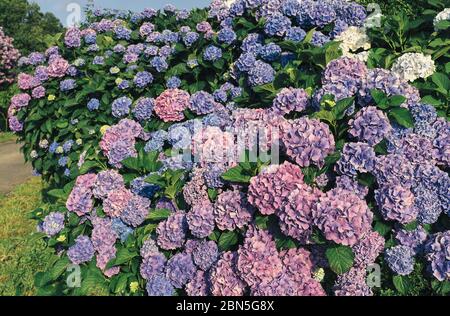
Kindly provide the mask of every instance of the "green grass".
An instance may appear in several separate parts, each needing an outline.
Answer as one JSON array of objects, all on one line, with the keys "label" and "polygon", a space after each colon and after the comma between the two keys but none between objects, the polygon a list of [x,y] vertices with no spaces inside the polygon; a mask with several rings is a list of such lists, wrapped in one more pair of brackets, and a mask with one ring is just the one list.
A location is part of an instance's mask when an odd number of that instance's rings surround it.
[{"label": "green grass", "polygon": [[36,231],[36,222],[27,218],[28,213],[39,206],[41,202],[41,197],[40,192],[42,188],[42,181],[38,178],[33,178],[25,183],[17,186],[13,191],[6,195],[0,195],[0,295],[35,295],[34,276],[37,272],[45,270],[47,264],[53,256],[51,250],[47,248],[42,240],[34,238],[32,234]]},{"label": "green grass", "polygon": [[16,139],[16,136],[11,132],[0,132],[0,143],[6,142],[8,141],[12,141]]}]

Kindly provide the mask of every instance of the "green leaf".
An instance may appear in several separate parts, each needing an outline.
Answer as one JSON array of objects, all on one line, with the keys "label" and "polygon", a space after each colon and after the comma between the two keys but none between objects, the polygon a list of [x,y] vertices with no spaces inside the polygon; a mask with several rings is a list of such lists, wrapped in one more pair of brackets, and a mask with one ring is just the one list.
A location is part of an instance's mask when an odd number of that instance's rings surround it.
[{"label": "green leaf", "polygon": [[385,223],[381,221],[377,221],[374,226],[374,230],[380,234],[382,236],[386,236],[392,229],[392,227]]},{"label": "green leaf", "polygon": [[156,209],[152,211],[151,210],[147,218],[153,221],[159,221],[167,219],[170,216],[171,212],[170,210],[166,209]]},{"label": "green leaf", "polygon": [[414,121],[412,116],[410,112],[406,108],[402,108],[398,107],[399,108],[392,108],[389,112],[389,116],[394,119],[397,123],[404,127],[409,128],[415,127],[414,126]]},{"label": "green leaf", "polygon": [[100,167],[97,161],[91,161],[87,160],[89,161],[85,161],[80,168],[79,171],[80,174],[85,174],[89,172],[90,171],[95,168],[99,168]]},{"label": "green leaf", "polygon": [[314,34],[316,30],[316,28],[314,28],[310,30],[306,35],[303,41],[303,43],[310,43]]},{"label": "green leaf", "polygon": [[56,262],[49,272],[51,280],[55,280],[59,277],[66,271],[67,267],[70,263],[68,257],[62,257],[61,259]]},{"label": "green leaf", "polygon": [[425,96],[421,99],[421,102],[427,104],[435,106],[438,106],[442,104],[442,101],[439,100],[429,95]]},{"label": "green leaf", "polygon": [[334,115],[338,120],[342,119],[345,115],[346,110],[354,104],[354,98],[352,97],[350,98],[346,98],[339,100],[336,104],[332,109],[332,111]]},{"label": "green leaf", "polygon": [[389,100],[386,94],[383,92],[377,89],[374,89],[370,90],[371,95],[377,105],[380,109],[386,109],[389,107],[388,100]]},{"label": "green leaf", "polygon": [[221,251],[225,251],[228,250],[238,242],[238,236],[236,232],[232,231],[228,231],[221,234],[221,235],[219,238],[218,244],[219,248]]},{"label": "green leaf", "polygon": [[227,180],[225,181],[244,183],[249,183],[251,178],[251,176],[249,175],[243,174],[244,169],[239,165],[235,167],[230,169],[224,173],[222,175],[222,179]]},{"label": "green leaf", "polygon": [[116,255],[116,256],[114,260],[113,258],[114,266],[117,266],[128,262],[132,259],[138,255],[137,252],[133,252],[131,251],[127,248],[122,248],[120,249],[119,249]]},{"label": "green leaf", "polygon": [[270,218],[269,216],[265,216],[257,215],[255,219],[255,222],[258,227],[262,229],[267,229],[268,227],[268,223]]},{"label": "green leaf", "polygon": [[399,275],[395,275],[392,280],[395,287],[400,294],[405,295],[408,293],[410,287],[410,283],[407,277],[406,277]]},{"label": "green leaf", "polygon": [[405,102],[407,98],[401,95],[393,95],[389,100],[389,104],[391,107],[395,107],[399,106]]},{"label": "green leaf", "polygon": [[350,270],[353,264],[354,256],[351,247],[338,245],[327,249],[325,253],[331,268],[336,274],[342,274]]},{"label": "green leaf", "polygon": [[440,73],[436,73],[431,77],[433,82],[442,90],[446,92],[443,94],[447,94],[450,90],[450,80],[446,74]]},{"label": "green leaf", "polygon": [[67,199],[68,195],[69,194],[62,189],[54,189],[49,191],[48,190],[47,194],[53,197],[63,200]]}]

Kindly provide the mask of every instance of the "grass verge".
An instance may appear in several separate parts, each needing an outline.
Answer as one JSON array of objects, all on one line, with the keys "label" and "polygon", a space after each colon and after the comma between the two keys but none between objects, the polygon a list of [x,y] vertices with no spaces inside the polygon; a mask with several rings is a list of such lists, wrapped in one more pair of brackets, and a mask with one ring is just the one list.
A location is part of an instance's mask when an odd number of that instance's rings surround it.
[{"label": "grass verge", "polygon": [[36,240],[32,235],[36,230],[36,222],[27,218],[27,213],[38,207],[41,202],[41,195],[42,183],[40,178],[34,177],[23,184],[19,185],[11,192],[6,195],[0,195],[0,295],[35,295],[34,276],[37,272],[45,270],[47,264],[53,256],[51,250],[47,248],[41,239]]},{"label": "grass verge", "polygon": [[13,133],[9,132],[0,132],[0,143],[6,142],[9,141],[13,141],[17,138],[16,137]]}]

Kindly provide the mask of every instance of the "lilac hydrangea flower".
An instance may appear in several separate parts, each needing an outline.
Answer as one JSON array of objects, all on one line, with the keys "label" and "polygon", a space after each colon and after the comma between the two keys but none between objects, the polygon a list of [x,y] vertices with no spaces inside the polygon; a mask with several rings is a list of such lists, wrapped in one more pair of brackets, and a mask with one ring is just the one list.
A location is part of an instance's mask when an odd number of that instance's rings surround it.
[{"label": "lilac hydrangea flower", "polygon": [[214,205],[214,218],[218,228],[222,230],[233,230],[237,228],[242,228],[248,224],[252,221],[253,210],[246,200],[245,194],[236,189],[231,191],[225,191],[218,196],[216,201]]},{"label": "lilac hydrangea flower", "polygon": [[158,245],[163,249],[167,250],[171,250],[180,248],[184,245],[187,229],[187,224],[186,215],[184,211],[178,211],[173,213],[164,221],[159,224],[156,231],[158,236],[157,241]]},{"label": "lilac hydrangea flower", "polygon": [[398,242],[402,245],[409,247],[414,250],[415,253],[421,253],[424,247],[423,247],[426,240],[427,240],[428,234],[422,226],[419,226],[413,230],[409,231],[404,229],[402,229],[397,232],[395,237]]},{"label": "lilac hydrangea flower", "polygon": [[245,282],[241,279],[237,273],[236,265],[238,256],[236,252],[223,252],[220,257],[216,264],[212,267],[210,273],[211,289],[211,293],[215,296],[241,296],[245,293],[246,286]]},{"label": "lilac hydrangea flower", "polygon": [[211,266],[217,261],[219,253],[217,244],[213,241],[206,241],[206,240],[198,243],[196,247],[193,250],[192,255],[194,262],[200,269],[204,271],[208,271]]},{"label": "lilac hydrangea flower", "polygon": [[343,245],[352,246],[365,234],[371,230],[373,214],[368,207],[366,201],[362,200],[354,193],[339,188],[335,188],[320,198],[320,201],[317,207],[317,213],[315,217],[315,221],[317,226],[322,232],[327,239]]},{"label": "lilac hydrangea flower", "polygon": [[291,88],[283,88],[277,95],[273,102],[272,108],[275,113],[282,115],[287,114],[293,111],[298,112],[305,110],[308,104],[308,96],[305,90],[301,89]]},{"label": "lilac hydrangea flower", "polygon": [[336,169],[339,173],[343,175],[356,176],[358,172],[363,173],[367,173],[372,171],[374,167],[376,158],[374,149],[368,145],[364,143],[346,143],[342,151],[342,155],[336,165]]},{"label": "lilac hydrangea flower", "polygon": [[158,252],[153,252],[155,253],[148,254],[143,260],[140,266],[140,273],[142,277],[146,280],[150,280],[153,276],[160,274],[164,272],[167,260],[164,255]]},{"label": "lilac hydrangea flower", "polygon": [[362,109],[356,114],[355,118],[350,120],[349,123],[350,128],[349,133],[360,141],[367,142],[371,146],[373,146],[380,142],[384,137],[386,137],[392,128],[387,117],[384,113],[373,106],[369,106]]},{"label": "lilac hydrangea flower", "polygon": [[193,206],[191,211],[187,213],[187,221],[191,232],[195,237],[200,238],[204,238],[209,236],[213,232],[214,226],[214,209],[209,200],[203,200],[205,201],[200,201]]},{"label": "lilac hydrangea flower", "polygon": [[314,164],[320,167],[323,166],[326,157],[334,151],[335,147],[335,143],[334,138],[327,125],[318,120],[305,118],[300,118],[290,122],[290,126],[284,134],[282,139],[286,149],[286,154],[290,157],[295,160],[296,163],[303,167],[307,167]]},{"label": "lilac hydrangea flower", "polygon": [[175,294],[175,290],[170,281],[162,274],[158,274],[153,276],[148,280],[146,287],[147,292],[149,296],[172,296]]},{"label": "lilac hydrangea flower", "polygon": [[112,106],[112,113],[114,117],[120,118],[125,116],[129,114],[132,101],[130,98],[126,97],[121,97],[113,101]]},{"label": "lilac hydrangea flower", "polygon": [[142,121],[149,120],[152,116],[154,104],[154,99],[145,97],[140,97],[136,102],[134,107],[132,111],[134,116],[137,120]]},{"label": "lilac hydrangea flower", "polygon": [[399,245],[385,250],[385,259],[390,269],[394,272],[400,275],[408,275],[413,272],[414,268],[414,251],[410,247]]},{"label": "lilac hydrangea flower", "polygon": [[213,96],[210,94],[204,91],[200,91],[193,94],[190,99],[190,103],[189,108],[195,113],[199,115],[207,114],[213,112],[218,106],[218,105],[215,101]]},{"label": "lilac hydrangea flower", "polygon": [[251,86],[257,86],[269,83],[273,81],[275,76],[275,71],[270,64],[268,64],[259,60],[255,62],[254,67],[250,69],[248,73],[249,77],[248,79]]},{"label": "lilac hydrangea flower", "polygon": [[375,198],[383,216],[387,220],[395,220],[403,224],[409,223],[416,219],[418,212],[417,208],[414,207],[414,200],[415,198],[412,192],[406,187],[396,184],[384,185],[380,189],[375,191]]},{"label": "lilac hydrangea flower", "polygon": [[53,236],[60,232],[64,227],[64,214],[57,212],[53,212],[51,213],[45,217],[43,222],[42,227],[43,232],[47,234],[49,236]]},{"label": "lilac hydrangea flower", "polygon": [[433,275],[437,280],[442,281],[446,281],[450,280],[450,231],[445,231],[433,235],[426,245],[426,256],[427,260],[431,263],[431,271]]},{"label": "lilac hydrangea flower", "polygon": [[213,45],[211,45],[207,47],[204,52],[203,55],[204,60],[212,62],[214,62],[222,58],[222,52],[221,48],[217,47]]},{"label": "lilac hydrangea flower", "polygon": [[83,263],[88,262],[93,258],[95,251],[92,242],[88,236],[80,235],[75,240],[75,244],[68,249],[67,254],[68,258],[73,264],[78,265]]},{"label": "lilac hydrangea flower", "polygon": [[178,253],[171,258],[167,263],[166,270],[166,277],[171,281],[172,285],[176,288],[181,288],[194,277],[196,270],[197,270],[192,259],[192,255],[185,253]]}]

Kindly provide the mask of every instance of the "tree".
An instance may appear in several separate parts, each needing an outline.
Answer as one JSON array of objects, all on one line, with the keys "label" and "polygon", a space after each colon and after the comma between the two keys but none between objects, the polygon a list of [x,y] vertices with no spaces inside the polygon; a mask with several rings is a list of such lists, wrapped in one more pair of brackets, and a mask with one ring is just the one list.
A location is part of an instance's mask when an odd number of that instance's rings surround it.
[{"label": "tree", "polygon": [[46,34],[53,35],[62,31],[63,27],[59,20],[51,13],[42,13],[38,4],[30,3],[26,0],[0,0],[0,24],[7,35],[13,38],[15,47],[20,50],[23,56],[33,51],[43,51],[46,47],[44,40]]}]

